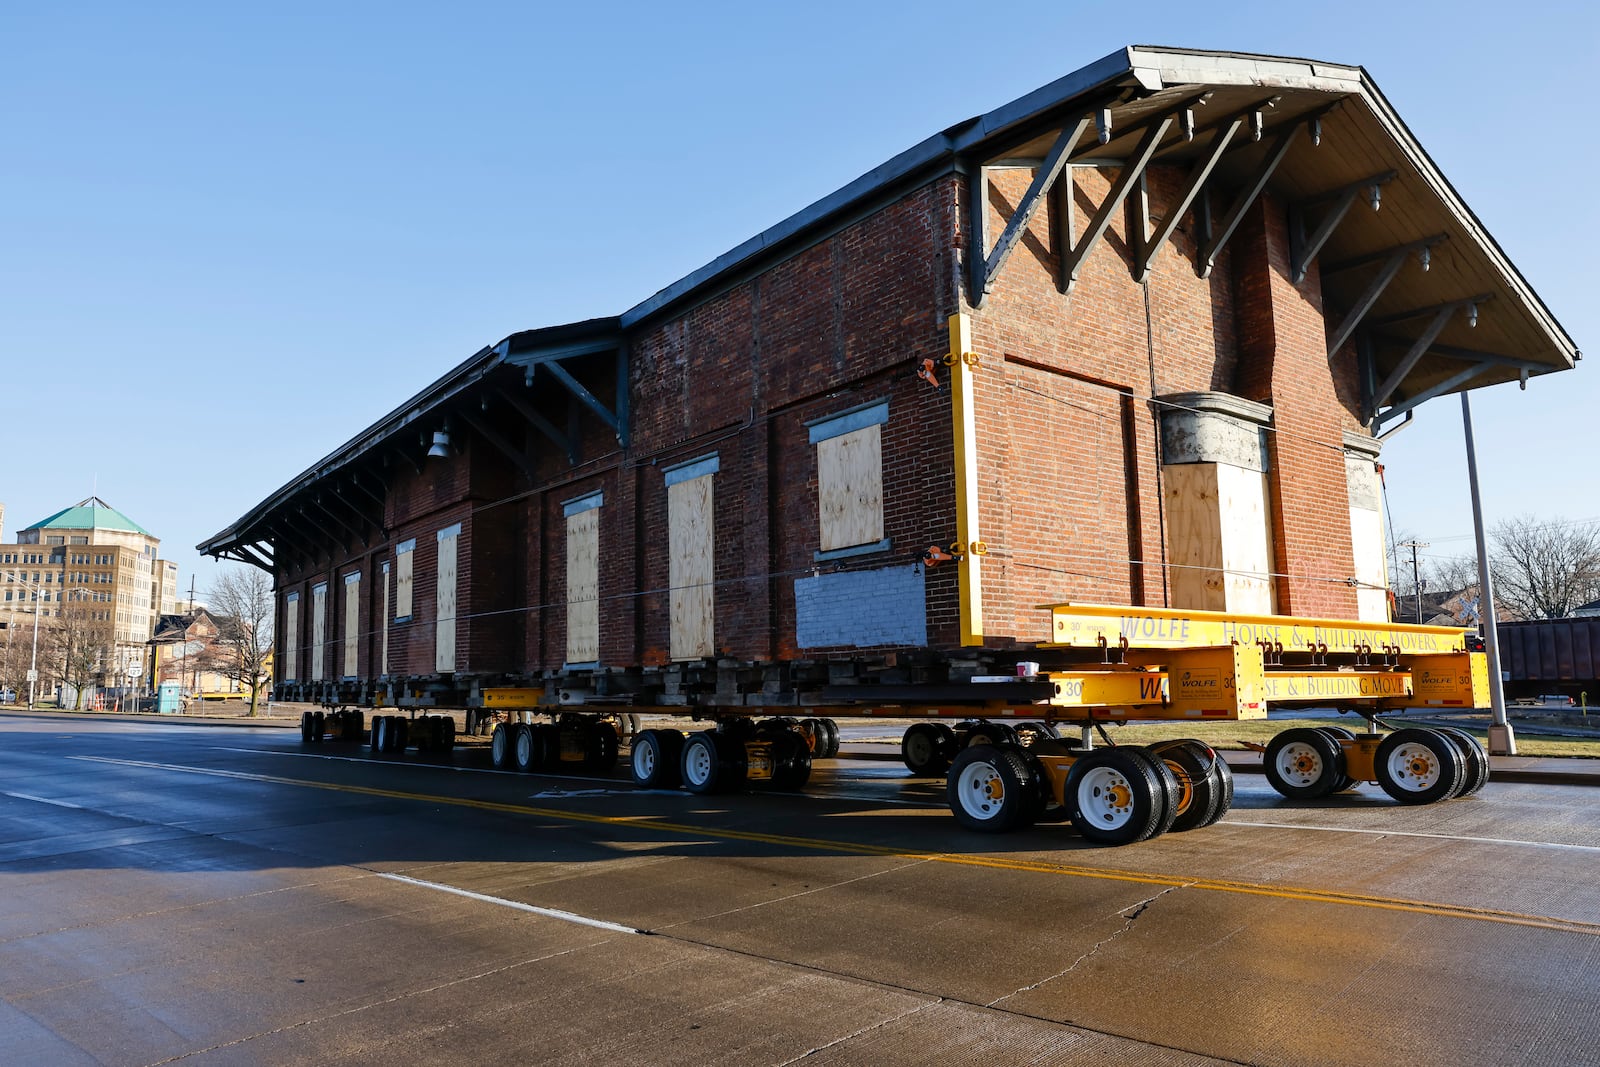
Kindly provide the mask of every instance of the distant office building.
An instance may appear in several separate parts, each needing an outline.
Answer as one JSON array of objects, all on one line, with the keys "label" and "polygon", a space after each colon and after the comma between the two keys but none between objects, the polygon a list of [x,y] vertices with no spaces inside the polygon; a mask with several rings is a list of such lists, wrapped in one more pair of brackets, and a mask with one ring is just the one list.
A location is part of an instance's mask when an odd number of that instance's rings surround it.
[{"label": "distant office building", "polygon": [[[15,543],[0,544],[0,621],[7,624],[9,645],[17,645],[21,632],[33,629],[36,609],[39,623],[56,632],[70,621],[103,647],[97,684],[122,685],[143,673],[147,642],[153,634],[164,598],[176,598],[176,566],[158,558],[160,539],[98,497],[91,497],[18,531]],[[56,674],[41,657],[41,683]]]}]

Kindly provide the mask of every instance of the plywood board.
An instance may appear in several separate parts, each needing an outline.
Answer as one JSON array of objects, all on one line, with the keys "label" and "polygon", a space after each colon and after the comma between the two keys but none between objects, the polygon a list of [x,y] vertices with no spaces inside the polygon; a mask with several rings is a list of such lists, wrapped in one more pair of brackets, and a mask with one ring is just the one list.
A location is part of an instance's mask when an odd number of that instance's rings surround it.
[{"label": "plywood board", "polygon": [[380,653],[380,670],[383,677],[389,674],[389,632],[390,626],[388,608],[391,580],[390,566],[386,562],[382,568],[381,590],[378,609],[374,614],[374,618],[381,620]]},{"label": "plywood board", "polygon": [[589,663],[598,661],[599,620],[598,613],[598,525],[600,508],[592,508],[567,517],[567,643],[566,660],[570,663]]},{"label": "plywood board", "polygon": [[882,490],[881,425],[872,425],[818,443],[818,484],[821,551],[878,543],[884,537]]},{"label": "plywood board", "polygon": [[326,627],[326,585],[319,585],[313,588],[312,622],[311,681],[321,681],[324,677],[324,662]]},{"label": "plywood board", "polygon": [[458,535],[452,534],[438,539],[438,566],[436,592],[436,620],[435,635],[436,651],[435,670],[441,674],[456,671],[457,585],[457,557]]},{"label": "plywood board", "polygon": [[668,487],[669,532],[670,656],[675,660],[706,658],[714,654],[714,516],[713,475],[709,474]]},{"label": "plywood board", "polygon": [[1205,463],[1167,465],[1162,468],[1162,479],[1169,568],[1171,607],[1194,610],[1225,610],[1226,594],[1223,573],[1223,551],[1218,502],[1217,465]]},{"label": "plywood board", "polygon": [[1226,591],[1224,610],[1236,614],[1272,614],[1275,610],[1275,589],[1271,522],[1267,497],[1267,474],[1227,464],[1216,464]]},{"label": "plywood board", "polygon": [[343,628],[343,677],[352,678],[358,676],[358,647],[359,633],[360,581],[358,576],[353,580],[346,579]]},{"label": "plywood board", "polygon": [[396,602],[394,618],[397,620],[409,618],[413,612],[413,571],[414,549],[396,553]]},{"label": "plywood board", "polygon": [[283,646],[285,655],[282,681],[297,681],[298,663],[299,621],[300,605],[298,596],[286,597],[285,618],[285,637]]},{"label": "plywood board", "polygon": [[1385,622],[1389,620],[1386,561],[1381,512],[1367,508],[1351,507],[1350,512],[1353,556],[1357,586],[1358,618],[1363,621]]}]

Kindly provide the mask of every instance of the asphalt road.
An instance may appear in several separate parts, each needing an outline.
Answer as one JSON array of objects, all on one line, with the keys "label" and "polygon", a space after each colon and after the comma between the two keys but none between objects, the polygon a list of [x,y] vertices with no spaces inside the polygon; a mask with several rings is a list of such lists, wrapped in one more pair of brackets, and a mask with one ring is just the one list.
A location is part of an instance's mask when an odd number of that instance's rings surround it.
[{"label": "asphalt road", "polygon": [[808,796],[638,793],[620,775],[610,781],[492,773],[480,752],[378,759],[351,745],[302,746],[294,731],[0,715],[0,1063],[516,1063],[869,1064],[914,1063],[1590,1064],[1600,1062],[1600,796],[1589,788],[1491,783],[1480,796],[1430,807],[1398,808],[1371,787],[1334,801],[1290,805],[1254,776],[1240,775],[1234,811],[1218,826],[1118,850],[1088,847],[1059,825],[994,838],[958,830],[933,783],[913,781],[894,763],[820,763]]}]

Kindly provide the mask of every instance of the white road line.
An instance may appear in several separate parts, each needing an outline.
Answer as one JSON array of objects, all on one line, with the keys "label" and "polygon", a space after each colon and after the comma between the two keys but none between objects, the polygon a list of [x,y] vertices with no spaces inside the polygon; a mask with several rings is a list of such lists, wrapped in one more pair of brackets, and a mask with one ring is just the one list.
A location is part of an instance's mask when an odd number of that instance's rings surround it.
[{"label": "white road line", "polygon": [[1600,846],[1494,838],[1473,836],[1343,827],[1255,822],[1224,818],[1218,825],[1258,828],[1284,829],[1391,837],[1406,837],[1472,843],[1519,846],[1541,849],[1600,853]]},{"label": "white road line", "polygon": [[639,934],[643,932],[635,928],[595,919],[556,909],[544,908],[506,899],[478,893],[443,884],[421,880],[398,874],[375,872],[378,877],[407,884],[439,891],[486,903],[502,906],[559,920],[600,929],[629,934]]},{"label": "white road line", "polygon": [[15,792],[5,792],[3,795],[19,799],[27,800],[70,809],[84,810],[83,806],[63,801]]}]

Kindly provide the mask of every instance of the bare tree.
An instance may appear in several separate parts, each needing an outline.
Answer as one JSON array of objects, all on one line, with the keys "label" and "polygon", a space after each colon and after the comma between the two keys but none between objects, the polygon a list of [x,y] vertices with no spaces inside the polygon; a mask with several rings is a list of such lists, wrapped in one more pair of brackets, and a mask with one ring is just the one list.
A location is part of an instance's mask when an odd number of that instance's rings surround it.
[{"label": "bare tree", "polygon": [[249,693],[251,717],[256,716],[260,691],[269,679],[266,666],[272,648],[274,599],[271,578],[264,572],[251,566],[224,571],[219,575],[208,594],[209,608],[219,627],[218,643],[226,652],[213,669],[245,687]]},{"label": "bare tree", "polygon": [[1569,617],[1575,609],[1600,597],[1600,524],[1573,523],[1559,518],[1541,521],[1531,516],[1521,516],[1498,523],[1492,531],[1491,572],[1497,601],[1519,617],[1533,619]]},{"label": "bare tree", "polygon": [[110,621],[96,619],[94,610],[74,605],[65,608],[53,619],[49,641],[55,667],[64,683],[71,686],[76,694],[74,703],[75,709],[82,710],[85,689],[102,680],[112,661],[114,645]]}]

